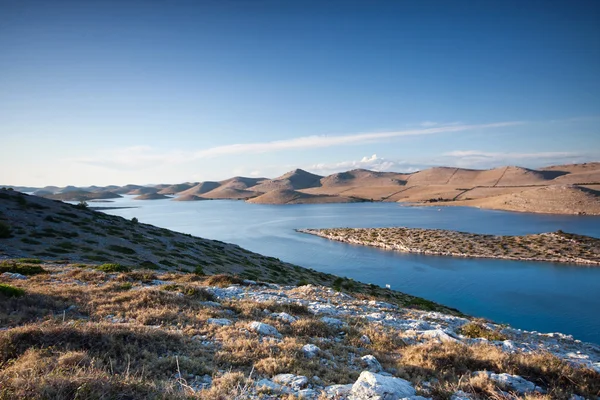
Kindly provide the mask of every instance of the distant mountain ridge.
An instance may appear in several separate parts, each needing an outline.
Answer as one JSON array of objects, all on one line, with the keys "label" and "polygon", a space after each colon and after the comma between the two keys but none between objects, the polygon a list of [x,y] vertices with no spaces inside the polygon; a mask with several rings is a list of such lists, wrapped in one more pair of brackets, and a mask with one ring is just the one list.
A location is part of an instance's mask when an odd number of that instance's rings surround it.
[{"label": "distant mountain ridge", "polygon": [[[511,210],[516,211],[591,214],[598,214],[596,210],[600,188],[600,162],[551,166],[538,169],[532,169],[515,166],[504,166],[486,170],[469,169],[453,167],[434,167],[411,173],[373,171],[364,169],[355,169],[323,176],[300,169],[295,169],[275,178],[256,178],[236,176],[225,180],[174,184],[109,186],[103,187],[91,186],[86,188],[49,186],[38,189],[29,187],[29,192],[45,197],[72,201],[87,200],[94,197],[93,193],[113,193],[119,195],[137,195],[139,199],[165,199],[167,194],[177,201],[190,201],[210,199],[248,200],[253,203],[274,204],[319,203],[367,201],[399,202],[444,205],[460,205]],[[580,206],[574,207],[566,202],[561,206],[560,198],[553,200],[551,207],[536,207],[545,195],[556,197],[558,193],[570,193],[565,198],[577,198]],[[571,189],[526,193],[530,189],[557,186],[571,185]]]}]

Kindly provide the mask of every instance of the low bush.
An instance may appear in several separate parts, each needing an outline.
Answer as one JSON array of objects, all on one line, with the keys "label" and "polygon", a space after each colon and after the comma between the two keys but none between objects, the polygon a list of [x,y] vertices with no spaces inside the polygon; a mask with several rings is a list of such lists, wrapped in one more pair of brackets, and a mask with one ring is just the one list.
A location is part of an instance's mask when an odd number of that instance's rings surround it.
[{"label": "low bush", "polygon": [[105,272],[129,272],[130,268],[126,266],[120,264],[114,263],[107,263],[96,267],[97,270]]},{"label": "low bush", "polygon": [[7,297],[19,297],[23,296],[25,293],[24,289],[19,288],[6,284],[4,284],[0,283],[0,295]]},{"label": "low bush", "polygon": [[33,275],[47,273],[45,269],[38,265],[21,264],[17,262],[9,260],[4,261],[0,262],[0,273],[8,272],[13,273],[18,273],[24,275]]},{"label": "low bush", "polygon": [[461,328],[459,333],[467,337],[472,338],[484,338],[488,340],[497,341],[506,340],[506,337],[504,335],[497,331],[490,329],[481,323],[475,322],[469,322]]},{"label": "low bush", "polygon": [[8,238],[12,237],[11,231],[11,227],[7,223],[0,221],[0,238]]},{"label": "low bush", "polygon": [[225,287],[230,286],[236,284],[243,284],[243,279],[239,278],[240,277],[224,274],[220,274],[216,275],[212,275],[207,278],[204,282],[206,285],[211,286]]}]

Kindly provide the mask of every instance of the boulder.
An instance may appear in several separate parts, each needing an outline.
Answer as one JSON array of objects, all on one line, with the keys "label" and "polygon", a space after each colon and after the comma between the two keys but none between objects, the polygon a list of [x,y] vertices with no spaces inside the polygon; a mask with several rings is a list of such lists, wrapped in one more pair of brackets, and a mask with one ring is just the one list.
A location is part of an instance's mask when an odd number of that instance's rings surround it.
[{"label": "boulder", "polygon": [[416,392],[411,383],[401,378],[385,376],[367,371],[363,371],[352,387],[350,399],[355,400],[396,400],[408,397],[415,396]]}]

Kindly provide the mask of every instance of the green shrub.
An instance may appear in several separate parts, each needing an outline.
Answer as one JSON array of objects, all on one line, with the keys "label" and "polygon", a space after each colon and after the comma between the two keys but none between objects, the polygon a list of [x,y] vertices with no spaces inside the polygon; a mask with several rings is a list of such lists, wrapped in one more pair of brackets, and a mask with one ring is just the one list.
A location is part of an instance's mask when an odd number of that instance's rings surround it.
[{"label": "green shrub", "polygon": [[200,266],[196,266],[194,270],[194,274],[203,276],[206,275],[202,267]]},{"label": "green shrub", "polygon": [[2,295],[6,297],[19,297],[23,296],[25,293],[24,289],[19,288],[6,284],[4,284],[0,283],[0,295]]},{"label": "green shrub", "polygon": [[38,265],[34,265],[20,264],[14,261],[7,260],[0,263],[0,273],[8,272],[13,273],[18,273],[24,275],[33,275],[47,273],[45,269]]},{"label": "green shrub", "polygon": [[32,264],[41,264],[42,262],[42,260],[35,258],[21,258],[16,260],[21,263]]},{"label": "green shrub", "polygon": [[108,248],[110,250],[124,254],[132,255],[137,253],[136,252],[136,251],[128,247],[116,245],[109,245]]},{"label": "green shrub", "polygon": [[96,267],[97,270],[105,272],[129,272],[130,268],[126,266],[120,264],[114,263],[107,263]]},{"label": "green shrub", "polygon": [[135,217],[133,217],[131,221],[133,224],[137,224],[139,222],[137,218]]},{"label": "green shrub", "polygon": [[140,267],[148,269],[155,270],[159,269],[159,266],[154,263],[150,261],[142,261],[144,262],[140,263]]},{"label": "green shrub", "polygon": [[299,280],[296,284],[296,286],[300,287],[301,286],[309,285],[310,284],[306,279],[303,279]]},{"label": "green shrub", "polygon": [[11,228],[7,223],[0,221],[0,238],[8,238],[12,237],[11,232]]}]

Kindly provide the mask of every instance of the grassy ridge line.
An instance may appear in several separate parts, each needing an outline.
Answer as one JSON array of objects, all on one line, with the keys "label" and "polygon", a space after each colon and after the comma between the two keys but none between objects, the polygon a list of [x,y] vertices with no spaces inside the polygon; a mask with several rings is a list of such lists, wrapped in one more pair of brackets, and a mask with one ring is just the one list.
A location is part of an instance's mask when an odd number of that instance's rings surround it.
[{"label": "grassy ridge line", "polygon": [[195,237],[131,220],[94,211],[87,208],[27,195],[12,190],[0,190],[0,237],[0,258],[37,258],[65,264],[82,263],[92,264],[117,263],[128,267],[213,275],[223,273],[238,275],[242,278],[289,285],[295,285],[308,283],[332,287],[338,290],[394,301],[399,305],[457,314],[458,311],[423,299],[405,294],[283,262],[278,259],[251,252],[233,244]]},{"label": "grassy ridge line", "polygon": [[600,265],[600,239],[588,236],[566,233],[561,231],[521,236],[500,236],[468,233],[448,230],[395,227],[393,228],[344,228],[322,229],[302,229],[297,231],[337,241],[399,251],[403,252],[442,256],[488,258],[527,261],[536,261],[580,264],[594,266]]}]

